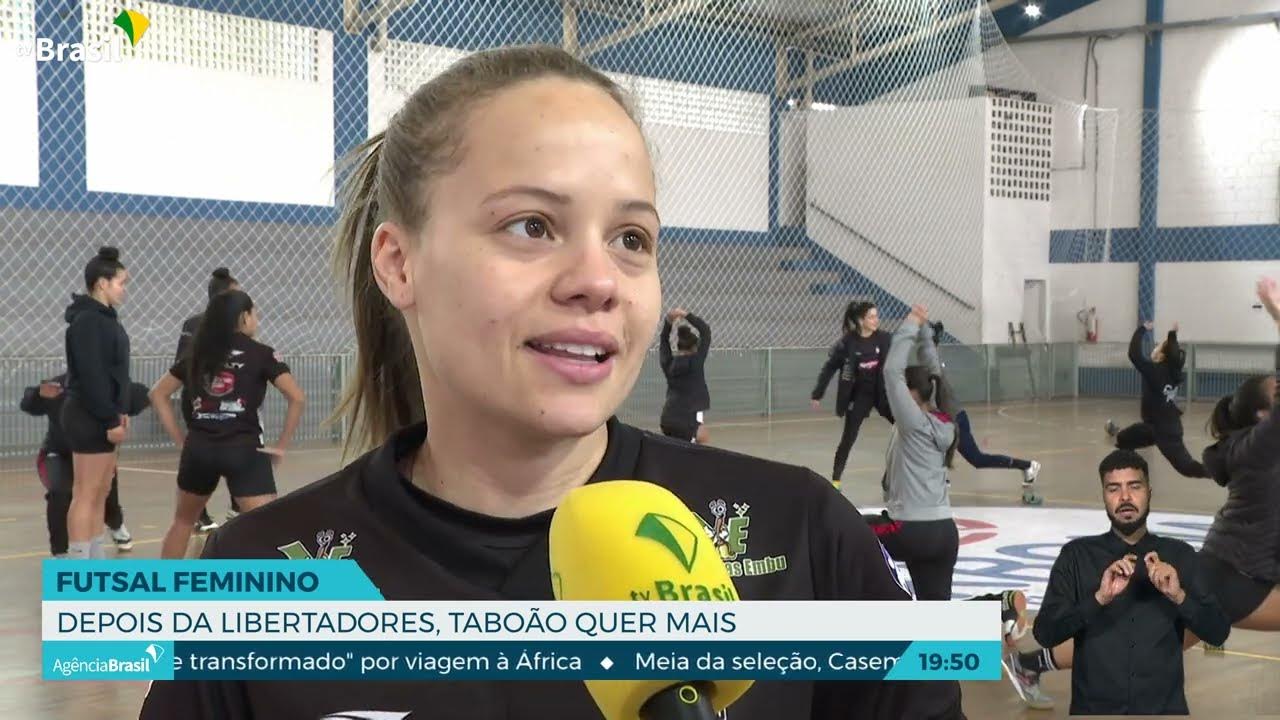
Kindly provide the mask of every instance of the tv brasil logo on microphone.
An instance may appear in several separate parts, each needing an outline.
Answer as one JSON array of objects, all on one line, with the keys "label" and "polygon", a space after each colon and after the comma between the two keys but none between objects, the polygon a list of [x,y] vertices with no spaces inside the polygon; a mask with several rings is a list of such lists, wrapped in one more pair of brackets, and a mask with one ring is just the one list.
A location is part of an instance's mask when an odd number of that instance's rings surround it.
[{"label": "tv brasil logo on microphone", "polygon": [[[667,550],[688,575],[692,573],[702,544],[699,531],[689,528],[675,518],[650,511],[642,517],[634,533],[634,537],[654,541]],[[673,579],[655,579],[652,587],[630,591],[631,600],[671,600],[731,601],[739,599],[731,583],[710,586],[700,583],[688,583]]]}]

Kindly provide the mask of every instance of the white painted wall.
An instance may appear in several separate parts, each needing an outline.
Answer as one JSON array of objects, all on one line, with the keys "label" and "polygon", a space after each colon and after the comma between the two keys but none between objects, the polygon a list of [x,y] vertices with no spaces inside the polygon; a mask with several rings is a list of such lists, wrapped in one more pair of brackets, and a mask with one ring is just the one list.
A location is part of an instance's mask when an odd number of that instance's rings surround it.
[{"label": "white painted wall", "polygon": [[[1023,320],[1024,286],[1026,280],[1049,280],[1049,204],[1044,202],[987,197],[984,215],[984,242],[982,280],[982,343],[998,343],[1007,341],[1007,327],[1009,322],[1016,324]],[[1049,320],[1052,328],[1053,318],[1051,313]]]},{"label": "white painted wall", "polygon": [[665,226],[763,232],[768,231],[769,183],[767,100],[763,100],[763,133],[739,133],[646,121],[644,128],[653,154],[658,185],[658,206]]},{"label": "white painted wall", "polygon": [[19,55],[19,41],[0,39],[0,98],[5,99],[0,105],[0,167],[0,184],[35,187],[39,184],[39,157],[36,67],[34,55]]},{"label": "white painted wall", "polygon": [[[1280,65],[1280,32],[1273,23],[1243,27],[1201,28],[1164,33],[1161,99],[1161,148],[1159,224],[1167,227],[1280,223],[1280,85],[1275,74]],[[1280,10],[1276,0],[1216,0],[1210,3],[1187,0],[1168,0],[1165,20],[1174,21]]]},{"label": "white painted wall", "polygon": [[[1011,47],[1030,84],[1045,101],[1056,100],[1054,136],[1054,194],[1051,217],[1052,229],[1075,229],[1095,227],[1136,227],[1139,222],[1139,182],[1141,125],[1134,113],[1142,104],[1142,75],[1143,37],[1135,35],[1097,42],[1094,53],[1098,63],[1097,88],[1095,93],[1092,67],[1087,92],[1084,86],[1087,39],[1015,43]],[[1102,0],[1028,32],[1030,36],[1141,24],[1145,14],[1145,0]],[[1121,111],[1099,113],[1096,108],[1117,109]]]},{"label": "white painted wall", "polygon": [[1078,342],[1084,339],[1083,330],[1076,317],[1078,312],[1089,307],[1098,307],[1100,342],[1127,342],[1137,324],[1138,304],[1137,299],[1138,263],[1054,263],[1049,265],[1050,319],[1050,342]]},{"label": "white painted wall", "polygon": [[[658,206],[665,226],[760,232],[768,231],[769,164],[768,159],[769,99],[764,95],[613,73],[612,77],[633,95],[654,160],[658,186]],[[421,83],[428,81],[466,53],[451,48],[391,40],[384,52],[369,52],[369,133],[384,129],[387,121]]]},{"label": "white painted wall", "polygon": [[785,226],[802,225],[805,221],[806,183],[806,134],[807,124],[806,111],[788,111],[780,114],[779,143],[779,224]]},{"label": "white painted wall", "polygon": [[267,77],[142,59],[85,64],[87,184],[89,190],[161,196],[325,206],[333,204],[333,34],[320,32],[320,75],[316,82]]},{"label": "white painted wall", "polygon": [[1256,309],[1255,283],[1260,276],[1280,277],[1280,260],[1264,262],[1212,262],[1160,263],[1156,265],[1156,321],[1159,328],[1166,328],[1174,321],[1180,322],[1182,330],[1180,337],[1192,342],[1265,343],[1274,344],[1277,339],[1276,325],[1262,308]]},{"label": "white painted wall", "polygon": [[982,300],[984,145],[985,101],[981,98],[932,102],[883,103],[810,113],[807,134],[808,202],[821,210],[809,209],[807,227],[810,238],[889,292],[908,303],[924,303],[955,335],[968,342],[977,342],[981,332],[979,311]]}]

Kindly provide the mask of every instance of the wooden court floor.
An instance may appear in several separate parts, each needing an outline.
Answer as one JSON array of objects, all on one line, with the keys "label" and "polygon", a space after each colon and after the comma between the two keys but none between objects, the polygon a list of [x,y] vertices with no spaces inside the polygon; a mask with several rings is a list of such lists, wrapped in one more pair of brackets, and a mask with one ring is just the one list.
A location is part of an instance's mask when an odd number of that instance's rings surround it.
[{"label": "wooden court floor", "polygon": [[[1069,517],[1074,534],[1099,533],[1107,527],[1095,467],[1106,451],[1101,425],[1110,416],[1122,424],[1136,418],[1137,401],[1083,400],[968,407],[976,436],[985,449],[1039,460],[1044,465],[1039,482],[1048,514],[1019,514],[1018,474],[1006,471],[976,471],[961,462],[952,479],[953,505],[1000,517],[1000,533],[1035,538],[1043,517]],[[29,461],[0,463],[0,669],[0,718],[104,720],[136,717],[145,684],[45,682],[40,679],[39,562],[47,553],[42,492]],[[1221,720],[1280,716],[1280,635],[1233,630],[1224,655],[1208,655],[1198,648],[1185,654],[1188,700],[1193,717]],[[810,467],[826,477],[830,472],[831,455],[840,433],[840,421],[827,411],[805,415],[716,422],[712,411],[712,444]],[[121,464],[121,494],[127,523],[135,538],[134,557],[155,557],[172,510],[176,458],[171,454],[149,455],[126,451]],[[1054,711],[1024,710],[1007,681],[964,684],[965,708],[968,718],[1067,718],[1070,674],[1058,671],[1045,677],[1044,687],[1058,702]],[[1187,514],[1202,525],[1222,503],[1226,491],[1210,481],[1181,478],[1154,452],[1148,456],[1153,472],[1153,511]],[[850,458],[842,491],[860,507],[877,507],[887,427],[877,416],[868,420]],[[295,451],[277,474],[282,491],[294,489],[335,470],[339,456],[334,448],[312,447]],[[1184,419],[1189,446],[1195,454],[1208,442],[1202,428],[1210,405],[1197,403]],[[226,510],[226,495],[220,490],[210,505],[217,516]]]}]

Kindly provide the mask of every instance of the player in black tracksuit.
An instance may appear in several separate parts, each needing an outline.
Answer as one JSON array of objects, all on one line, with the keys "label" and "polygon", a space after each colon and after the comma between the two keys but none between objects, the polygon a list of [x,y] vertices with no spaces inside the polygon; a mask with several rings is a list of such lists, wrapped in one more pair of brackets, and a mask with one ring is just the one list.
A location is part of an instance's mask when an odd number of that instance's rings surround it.
[{"label": "player in black tracksuit", "polygon": [[84,276],[87,295],[75,295],[64,316],[68,325],[65,335],[67,397],[61,411],[59,421],[73,455],[74,491],[68,514],[68,556],[72,558],[105,557],[100,543],[101,523],[117,460],[116,446],[127,438],[128,416],[130,345],[128,336],[118,319],[116,308],[124,303],[129,276],[115,247],[104,247],[85,265]]},{"label": "player in black tracksuit", "polygon": [[1188,477],[1202,478],[1209,476],[1202,464],[1194,459],[1185,446],[1180,409],[1177,405],[1177,390],[1183,379],[1182,371],[1186,354],[1178,345],[1176,325],[1169,333],[1167,339],[1154,350],[1151,358],[1144,356],[1141,349],[1144,333],[1152,328],[1152,323],[1146,323],[1135,330],[1130,342],[1128,354],[1131,362],[1141,375],[1141,421],[1121,430],[1111,421],[1107,421],[1107,433],[1114,436],[1116,448],[1134,450],[1155,445],[1177,472]]},{"label": "player in black tracksuit", "polygon": [[[613,81],[556,46],[488,49],[460,59],[413,94],[386,129],[357,150],[337,225],[336,260],[348,274],[357,353],[346,402],[352,444],[379,448],[331,476],[237,518],[212,533],[204,555],[215,558],[342,558],[358,563],[386,599],[553,601],[547,537],[552,513],[571,489],[588,482],[628,478],[656,483],[679,497],[713,529],[729,507],[739,521],[737,542],[708,533],[720,556],[737,562],[736,589],[746,599],[909,599],[875,537],[852,504],[808,470],[644,432],[615,420],[642,369],[661,310],[656,190],[643,136]],[[405,720],[599,720],[600,712],[581,682],[431,682],[155,682],[144,704],[141,720],[231,720],[385,716]],[[731,720],[950,720],[963,717],[957,682],[760,682],[727,711]],[[421,134],[425,122],[458,131]],[[430,161],[449,154],[446,167]]]},{"label": "player in black tracksuit", "polygon": [[[711,405],[705,377],[705,364],[711,344],[711,330],[702,318],[678,308],[668,313],[661,332],[659,347],[660,365],[667,380],[668,387],[659,425],[664,435],[702,444],[708,443],[709,436],[705,426],[705,412]],[[672,324],[683,319],[696,330],[696,334],[682,323],[677,331],[677,352],[673,354],[671,347]]]},{"label": "player in black tracksuit", "polygon": [[[1210,420],[1211,434],[1218,440],[1203,451],[1204,464],[1216,482],[1227,489],[1228,497],[1215,516],[1200,553],[1200,564],[1211,588],[1236,628],[1280,632],[1280,404],[1276,403],[1277,376],[1280,372],[1280,346],[1276,347],[1276,374],[1248,378],[1234,394],[1220,399]],[[1280,291],[1274,281],[1262,280],[1258,288],[1258,296],[1280,328]]]},{"label": "player in black tracksuit", "polygon": [[[240,285],[226,267],[219,267],[212,271],[207,290],[209,300],[223,291],[241,289]],[[175,364],[183,362],[189,345],[197,330],[203,317],[202,312],[186,319],[182,325],[174,359]],[[201,509],[201,515],[195,526],[199,532],[205,532],[218,526],[210,517],[207,508]],[[189,427],[191,418],[190,413],[191,404],[189,395],[185,387],[181,391],[181,404],[184,423]],[[232,517],[240,511],[235,497],[231,497],[228,517]]]},{"label": "player in black tracksuit", "polygon": [[893,418],[885,389],[882,367],[890,346],[891,336],[879,328],[880,319],[877,307],[869,302],[851,302],[846,309],[843,322],[844,334],[830,349],[828,359],[821,370],[811,396],[812,405],[816,410],[832,377],[839,370],[839,376],[835,411],[837,416],[844,418],[843,431],[835,453],[831,481],[838,486],[850,452],[857,438],[861,425],[873,408],[892,424]]},{"label": "player in black tracksuit", "polygon": [[[47,418],[47,431],[37,456],[37,470],[46,489],[46,517],[51,556],[64,556],[68,551],[67,515],[71,502],[73,486],[72,454],[59,423],[62,407],[65,401],[66,373],[42,381],[39,385],[27,387],[20,402],[20,409],[29,415]],[[118,477],[113,476],[105,507],[104,520],[119,551],[132,550],[132,537],[124,523],[123,511],[119,501]],[[148,406],[147,387],[134,382],[131,386],[128,415],[137,416]]]}]

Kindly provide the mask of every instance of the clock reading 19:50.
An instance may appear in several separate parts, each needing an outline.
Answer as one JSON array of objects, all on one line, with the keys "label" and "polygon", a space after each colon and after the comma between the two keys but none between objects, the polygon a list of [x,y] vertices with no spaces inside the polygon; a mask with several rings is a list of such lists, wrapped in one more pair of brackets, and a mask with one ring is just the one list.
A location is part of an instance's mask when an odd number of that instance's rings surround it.
[{"label": "clock reading 19:50", "polygon": [[979,655],[975,653],[952,653],[948,654],[936,653],[919,653],[922,671],[942,672],[977,671],[981,664]]}]

